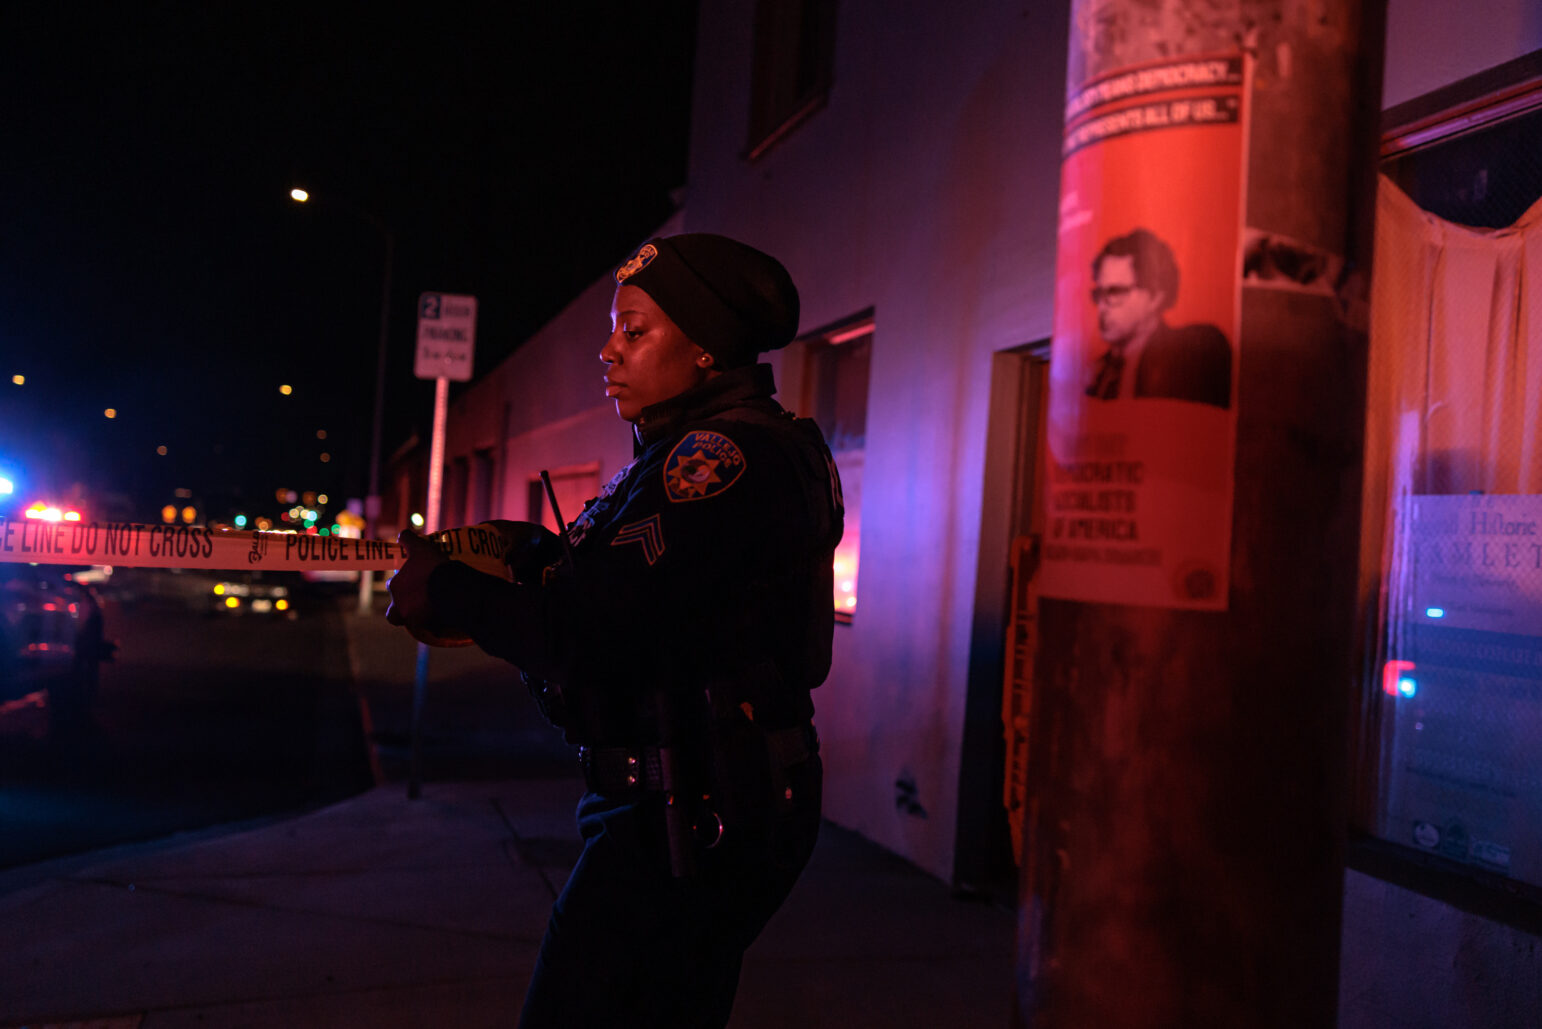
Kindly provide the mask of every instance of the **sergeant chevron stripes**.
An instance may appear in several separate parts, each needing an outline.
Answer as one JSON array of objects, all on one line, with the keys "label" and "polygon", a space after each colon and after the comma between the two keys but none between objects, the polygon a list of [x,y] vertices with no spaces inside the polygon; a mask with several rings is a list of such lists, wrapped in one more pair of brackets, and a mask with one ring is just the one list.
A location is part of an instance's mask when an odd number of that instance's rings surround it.
[{"label": "sergeant chevron stripes", "polygon": [[662,534],[660,515],[655,514],[646,519],[623,526],[611,542],[611,546],[621,546],[635,542],[641,544],[646,561],[651,567],[666,549]]}]

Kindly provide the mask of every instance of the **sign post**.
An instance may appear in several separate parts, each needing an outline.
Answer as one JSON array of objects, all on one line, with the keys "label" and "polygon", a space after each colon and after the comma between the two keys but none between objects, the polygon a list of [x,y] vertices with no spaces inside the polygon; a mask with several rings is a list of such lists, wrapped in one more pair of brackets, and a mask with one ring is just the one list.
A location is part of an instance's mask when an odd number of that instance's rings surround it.
[{"label": "sign post", "polygon": [[[423,530],[427,534],[437,531],[439,525],[449,380],[468,381],[472,373],[477,299],[473,296],[426,292],[420,295],[415,372],[416,377],[435,380],[435,398],[428,475],[428,487]],[[420,642],[418,646],[410,725],[410,756],[408,798],[417,799],[421,793],[421,717],[426,693],[429,653],[428,645]]]}]

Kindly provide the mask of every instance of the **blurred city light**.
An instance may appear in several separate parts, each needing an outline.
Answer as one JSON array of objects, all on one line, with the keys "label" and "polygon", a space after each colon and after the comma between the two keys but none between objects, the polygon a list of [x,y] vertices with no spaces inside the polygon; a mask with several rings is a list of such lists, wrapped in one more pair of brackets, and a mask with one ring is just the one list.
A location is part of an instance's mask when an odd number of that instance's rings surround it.
[{"label": "blurred city light", "polygon": [[1414,683],[1413,679],[1404,674],[1415,671],[1416,663],[1407,660],[1393,659],[1384,664],[1382,679],[1383,692],[1390,696],[1412,696],[1412,691],[1404,686],[1404,682]]},{"label": "blurred city light", "polygon": [[316,438],[319,440],[325,440],[327,437],[327,433],[325,429],[318,429],[316,433]]},{"label": "blurred city light", "polygon": [[319,460],[323,463],[328,463],[330,460],[330,453],[324,452],[320,454]]},{"label": "blurred city light", "polygon": [[343,510],[337,514],[333,534],[355,538],[360,538],[366,525],[365,519],[357,513],[347,510]]},{"label": "blurred city light", "polygon": [[237,514],[234,519],[234,524],[238,529],[246,527],[248,521],[247,518],[244,514]]},{"label": "blurred city light", "polygon": [[413,513],[410,519],[412,525],[416,528],[422,528],[425,523],[424,518],[420,513]]},{"label": "blurred city light", "polygon": [[323,493],[317,496],[317,503],[324,506],[329,502],[328,495]]},{"label": "blurred city light", "polygon": [[63,513],[63,520],[69,522],[77,522],[81,521],[81,516],[78,511],[68,510]]},{"label": "blurred city light", "polygon": [[169,524],[175,521],[176,515],[176,509],[174,505],[168,504],[161,509],[161,515],[164,522]]},{"label": "blurred city light", "polygon": [[157,454],[161,456],[166,456],[168,450],[165,445],[161,445],[156,448]]},{"label": "blurred city light", "polygon": [[289,192],[290,197],[297,202],[304,203],[309,200],[309,195],[306,190],[299,188],[294,188]]},{"label": "blurred city light", "polygon": [[12,375],[12,383],[19,386],[25,384],[25,376],[20,374]]},{"label": "blurred city light", "polygon": [[239,607],[240,602],[238,598],[234,596],[226,596],[224,603],[227,608],[235,608]]},{"label": "blurred city light", "polygon": [[857,605],[857,577],[858,560],[855,547],[848,544],[838,548],[833,561],[833,572],[836,577],[834,602],[836,610],[851,613]]},{"label": "blurred city light", "polygon": [[291,386],[287,384],[281,384],[278,391],[283,395],[287,396],[292,394],[293,390]]},{"label": "blurred city light", "polygon": [[115,419],[118,413],[116,409],[109,407],[104,410],[104,416],[109,419]]},{"label": "blurred city light", "polygon": [[191,524],[196,518],[197,514],[196,509],[192,506],[185,506],[181,512],[181,518],[184,523]]}]

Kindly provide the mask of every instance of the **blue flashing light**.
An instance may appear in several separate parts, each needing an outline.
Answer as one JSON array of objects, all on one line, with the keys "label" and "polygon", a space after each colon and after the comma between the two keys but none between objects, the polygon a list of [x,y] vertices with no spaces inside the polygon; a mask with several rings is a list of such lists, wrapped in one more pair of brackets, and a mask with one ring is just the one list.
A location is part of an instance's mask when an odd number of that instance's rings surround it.
[{"label": "blue flashing light", "polygon": [[1437,619],[1445,617],[1446,612],[1443,608],[1437,607],[1429,607],[1425,612],[1428,618]]},{"label": "blue flashing light", "polygon": [[234,519],[234,523],[237,528],[244,528],[247,524],[247,517],[243,514],[237,514]]},{"label": "blue flashing light", "polygon": [[1413,697],[1417,691],[1417,684],[1416,680],[1410,677],[1404,677],[1398,680],[1398,690],[1401,695],[1405,697]]},{"label": "blue flashing light", "polygon": [[14,493],[14,482],[9,478],[4,476],[0,476],[0,495],[9,495]]}]

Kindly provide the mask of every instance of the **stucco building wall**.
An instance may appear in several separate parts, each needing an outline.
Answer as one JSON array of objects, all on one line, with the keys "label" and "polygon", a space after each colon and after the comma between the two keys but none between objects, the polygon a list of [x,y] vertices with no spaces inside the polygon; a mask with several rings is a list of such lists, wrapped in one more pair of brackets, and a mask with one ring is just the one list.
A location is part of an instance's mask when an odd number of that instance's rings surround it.
[{"label": "stucco building wall", "polygon": [[[982,524],[998,518],[1006,489],[985,477],[992,366],[995,355],[1050,335],[1059,157],[1069,5],[1032,2],[892,5],[872,0],[843,0],[838,6],[833,82],[825,106],[754,162],[745,159],[755,0],[701,4],[688,182],[682,212],[660,231],[717,231],[741,238],[782,258],[801,288],[805,332],[871,309],[874,318],[862,500],[860,602],[853,624],[838,626],[833,673],[815,697],[827,764],[827,814],[945,880],[954,877],[971,648],[1001,626],[980,625],[980,598],[1005,585],[1006,555],[982,551]],[[1353,871],[1346,876],[1342,1005],[1344,1026],[1505,1025],[1541,1004],[1542,962],[1535,937]],[[611,292],[609,277],[600,279],[506,361],[458,399],[452,412],[449,455],[500,448],[499,517],[526,518],[529,479],[541,469],[597,463],[601,483],[631,457],[630,437],[599,390],[599,361]],[[1390,0],[1384,106],[1391,106],[1542,48],[1542,8],[1530,0],[1475,0],[1456,8],[1439,0]],[[895,803],[899,779],[913,781],[918,811]],[[779,382],[793,377],[776,356]]]}]

